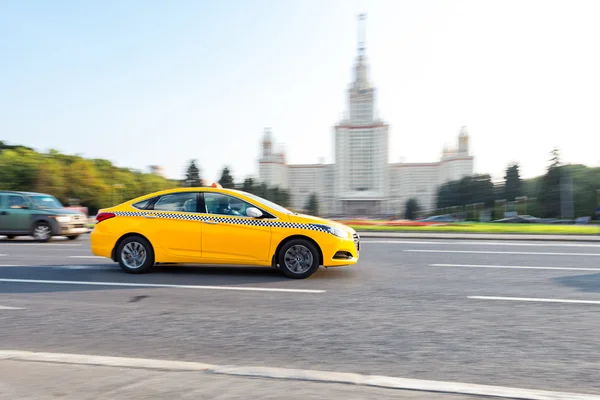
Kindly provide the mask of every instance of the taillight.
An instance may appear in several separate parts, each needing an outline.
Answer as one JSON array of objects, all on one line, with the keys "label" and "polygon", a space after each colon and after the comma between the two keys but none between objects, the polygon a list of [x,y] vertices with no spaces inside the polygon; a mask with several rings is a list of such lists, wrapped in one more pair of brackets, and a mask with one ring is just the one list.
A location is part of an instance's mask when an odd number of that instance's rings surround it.
[{"label": "taillight", "polygon": [[100,212],[96,217],[96,224],[108,219],[115,217],[115,215],[114,213],[110,213]]}]

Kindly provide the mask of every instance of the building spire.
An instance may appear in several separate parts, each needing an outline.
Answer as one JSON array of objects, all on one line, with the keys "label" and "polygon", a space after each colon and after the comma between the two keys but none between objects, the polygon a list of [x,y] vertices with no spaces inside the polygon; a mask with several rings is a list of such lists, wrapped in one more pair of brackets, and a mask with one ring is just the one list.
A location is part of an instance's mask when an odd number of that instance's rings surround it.
[{"label": "building spire", "polygon": [[364,56],[366,44],[366,32],[365,28],[366,22],[365,23],[366,18],[366,14],[365,13],[361,13],[358,17],[358,46],[357,48],[359,57]]},{"label": "building spire", "polygon": [[368,80],[368,76],[365,51],[366,47],[365,42],[365,24],[366,14],[363,13],[358,15],[358,44],[357,49],[358,53],[356,62],[355,67],[355,78],[353,86],[356,90],[366,89],[370,87]]}]

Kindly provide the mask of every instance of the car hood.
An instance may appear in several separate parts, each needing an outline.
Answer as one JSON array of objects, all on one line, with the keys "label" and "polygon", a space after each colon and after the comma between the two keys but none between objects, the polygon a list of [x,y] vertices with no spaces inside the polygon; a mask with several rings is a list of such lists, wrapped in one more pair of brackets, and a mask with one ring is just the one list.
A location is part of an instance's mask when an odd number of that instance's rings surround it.
[{"label": "car hood", "polygon": [[39,209],[37,210],[42,211],[49,214],[60,215],[70,215],[68,216],[74,215],[85,216],[85,214],[80,211],[73,210],[69,209],[63,209],[65,208],[61,209]]},{"label": "car hood", "polygon": [[290,221],[298,223],[307,223],[322,224],[331,226],[342,230],[348,232],[352,235],[352,234],[356,233],[354,229],[346,225],[330,220],[318,217],[308,215],[300,214],[290,215]]}]

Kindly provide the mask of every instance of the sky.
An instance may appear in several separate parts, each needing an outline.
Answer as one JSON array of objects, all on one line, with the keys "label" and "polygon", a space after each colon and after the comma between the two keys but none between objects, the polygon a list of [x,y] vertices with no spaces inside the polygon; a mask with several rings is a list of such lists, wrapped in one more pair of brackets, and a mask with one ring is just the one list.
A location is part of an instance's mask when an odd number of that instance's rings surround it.
[{"label": "sky", "polygon": [[289,163],[334,162],[333,128],[347,109],[347,90],[351,81],[357,45],[357,15],[366,12],[366,42],[370,81],[376,88],[378,115],[390,125],[390,162],[431,162],[439,159],[444,144],[455,145],[461,125],[469,130],[475,171],[501,179],[508,164],[517,161],[525,178],[542,174],[549,162],[551,148],[559,147],[563,161],[600,167],[600,51],[600,1],[504,0],[500,1],[372,0],[127,0],[88,1],[0,0],[0,140],[30,146],[44,152],[52,148],[66,153],[108,159],[123,167],[144,169],[149,165],[162,165],[170,178],[181,178],[190,160],[196,158],[204,178],[217,180],[223,167],[228,165],[237,181],[257,174],[263,128],[270,127],[277,142],[283,144]]}]

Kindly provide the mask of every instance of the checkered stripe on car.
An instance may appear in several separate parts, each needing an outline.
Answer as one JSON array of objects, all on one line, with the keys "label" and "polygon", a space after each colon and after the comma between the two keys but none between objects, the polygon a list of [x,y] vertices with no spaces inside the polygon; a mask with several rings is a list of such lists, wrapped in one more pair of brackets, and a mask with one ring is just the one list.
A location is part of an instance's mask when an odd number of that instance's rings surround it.
[{"label": "checkered stripe on car", "polygon": [[130,211],[117,211],[113,213],[117,216],[132,217],[142,217],[146,215],[152,215],[158,218],[170,219],[187,220],[204,222],[209,221],[214,221],[220,223],[234,224],[238,225],[257,226],[294,229],[301,229],[331,233],[326,229],[318,225],[279,221],[265,220],[249,218],[235,218],[219,216],[210,216],[191,213],[178,213],[156,212]]},{"label": "checkered stripe on car", "polygon": [[131,211],[133,212],[125,211],[115,211],[117,212],[111,212],[117,216],[133,217],[136,216],[143,216],[148,213],[143,212]]}]

